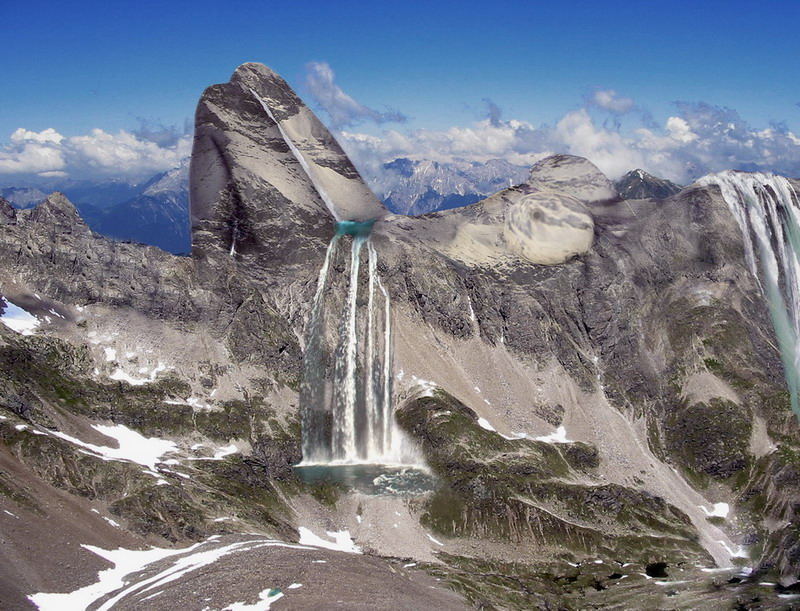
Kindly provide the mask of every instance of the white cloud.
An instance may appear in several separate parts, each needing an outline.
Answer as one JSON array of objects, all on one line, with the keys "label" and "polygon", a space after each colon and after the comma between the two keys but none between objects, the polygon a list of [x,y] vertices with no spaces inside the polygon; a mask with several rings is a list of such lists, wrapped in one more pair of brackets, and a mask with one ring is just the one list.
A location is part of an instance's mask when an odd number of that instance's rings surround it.
[{"label": "white cloud", "polygon": [[4,149],[0,149],[0,173],[8,174],[13,173],[38,173],[62,170],[66,165],[63,151],[60,146],[63,137],[51,128],[38,133],[19,128],[11,135],[11,144]]},{"label": "white cloud", "polygon": [[687,143],[697,140],[697,135],[691,129],[687,121],[680,117],[671,117],[667,118],[666,129],[668,136],[680,142]]},{"label": "white cloud", "polygon": [[634,109],[634,102],[631,98],[619,96],[616,91],[609,89],[600,89],[595,91],[591,99],[592,104],[600,108],[616,114],[624,114]]},{"label": "white cloud", "polygon": [[153,172],[177,166],[183,158],[190,154],[191,146],[191,137],[183,136],[173,147],[161,147],[157,143],[141,139],[133,134],[122,130],[115,134],[107,133],[100,129],[94,129],[87,135],[69,138],[69,145],[75,156],[77,162],[99,170],[118,168],[123,174],[129,174]]},{"label": "white cloud", "polygon": [[25,142],[50,143],[60,144],[64,137],[53,128],[48,128],[40,132],[36,132],[24,129],[25,128],[18,128],[11,135],[11,142],[17,144]]},{"label": "white cloud", "polygon": [[368,175],[378,172],[380,164],[399,157],[447,162],[457,159],[482,162],[492,158],[500,158],[516,164],[531,164],[549,154],[566,153],[587,157],[609,176],[615,178],[634,168],[642,168],[654,174],[685,184],[706,173],[729,169],[773,171],[792,176],[800,176],[800,138],[782,124],[759,130],[752,128],[732,110],[701,103],[675,103],[678,111],[660,126],[632,126],[628,131],[597,123],[586,108],[568,112],[552,126],[545,125],[537,127],[525,121],[499,119],[499,113],[468,126],[455,126],[443,130],[383,131],[379,136],[347,131],[338,132],[337,136],[356,163]]},{"label": "white cloud", "polygon": [[65,137],[52,128],[37,132],[18,127],[11,135],[9,144],[0,149],[0,174],[35,174],[45,177],[59,176],[86,177],[110,176],[130,178],[142,177],[177,166],[191,151],[191,135],[183,135],[169,145],[164,146],[124,130],[112,134],[95,128],[89,134],[70,137]]},{"label": "white cloud", "polygon": [[399,112],[388,110],[383,112],[364,106],[342,90],[335,82],[335,74],[329,65],[324,62],[312,62],[307,65],[306,84],[311,94],[315,100],[329,116],[334,127],[341,127],[365,121],[370,121],[378,124],[390,122],[404,122],[408,119]]}]

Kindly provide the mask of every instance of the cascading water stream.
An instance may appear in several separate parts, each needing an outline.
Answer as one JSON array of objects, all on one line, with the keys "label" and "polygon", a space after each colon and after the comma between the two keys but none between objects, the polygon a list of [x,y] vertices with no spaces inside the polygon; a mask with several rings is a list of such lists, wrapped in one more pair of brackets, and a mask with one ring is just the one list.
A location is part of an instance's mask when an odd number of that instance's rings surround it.
[{"label": "cascading water stream", "polygon": [[[340,224],[329,245],[319,274],[311,308],[304,359],[304,377],[301,392],[302,444],[304,464],[352,464],[363,463],[386,464],[417,464],[421,462],[416,452],[396,426],[393,417],[393,349],[391,299],[377,272],[377,252],[367,234],[358,234],[353,228],[354,224]],[[344,235],[352,231],[356,233],[352,238],[348,260],[346,295],[341,311],[333,312],[335,320],[340,320],[333,351],[334,361],[330,381],[326,367],[326,326],[329,313],[325,294],[331,283],[330,270]],[[359,279],[362,268],[361,259],[366,246],[367,255],[367,296],[365,324],[360,324],[359,309]]]},{"label": "cascading water stream", "polygon": [[331,240],[328,246],[323,264],[319,273],[316,290],[313,298],[309,325],[308,340],[304,353],[304,377],[301,392],[301,401],[305,407],[301,413],[301,429],[303,456],[312,461],[323,461],[330,457],[326,454],[318,454],[325,446],[322,437],[325,425],[326,389],[324,374],[323,336],[324,332],[324,293],[328,283],[328,273],[332,259],[335,255],[340,236],[337,232]]},{"label": "cascading water stream", "polygon": [[[376,447],[379,413],[380,409],[377,402],[375,377],[376,371],[374,359],[368,357],[366,365],[365,380],[367,386],[365,395],[366,409],[366,438],[368,443],[367,454],[373,454],[380,453],[381,449]],[[366,355],[375,354],[375,310],[374,306],[375,292],[375,281],[377,274],[377,255],[371,242],[368,242],[368,263],[369,267],[366,344]]]},{"label": "cascading water stream", "polygon": [[[268,116],[277,126],[280,134],[336,221],[336,232],[329,244],[318,278],[311,309],[304,359],[304,377],[301,391],[302,465],[346,465],[365,464],[422,467],[423,462],[418,452],[396,425],[393,416],[393,347],[390,296],[380,279],[377,269],[378,255],[369,237],[374,221],[359,222],[340,219],[331,198],[317,178],[316,171],[293,142],[264,99],[251,89],[252,93]],[[337,320],[341,321],[336,340],[333,367],[328,366],[327,315],[330,305],[326,300],[326,291],[331,282],[330,269],[337,256],[338,246],[344,235],[352,237],[345,302]],[[359,313],[359,282],[362,252],[366,243],[368,256],[366,321],[363,325]],[[235,234],[231,246],[231,256],[236,252]],[[413,485],[427,486],[412,476]],[[390,487],[399,481],[389,476]],[[383,309],[379,310],[379,299],[383,298]]]},{"label": "cascading water stream", "polygon": [[341,353],[337,355],[335,374],[336,399],[334,407],[333,427],[333,449],[335,458],[348,462],[355,462],[359,457],[356,444],[356,404],[358,399],[357,368],[358,338],[357,329],[357,313],[358,283],[360,264],[360,253],[366,238],[354,235],[351,249],[349,282],[344,321],[340,343]]},{"label": "cascading water stream", "polygon": [[[384,323],[384,345],[382,387],[382,403],[384,411],[381,448],[383,452],[391,451],[395,454],[401,454],[401,448],[392,448],[392,442],[393,438],[392,431],[394,424],[391,413],[393,390],[393,364],[391,310],[389,295],[379,278],[378,283],[385,300]],[[396,436],[398,443],[402,442],[402,437]]]},{"label": "cascading water stream", "polygon": [[800,259],[800,205],[797,194],[788,179],[771,174],[727,171],[703,177],[696,182],[701,185],[715,185],[719,187],[726,202],[742,231],[747,262],[768,302],[779,345],[794,412],[800,417]]}]

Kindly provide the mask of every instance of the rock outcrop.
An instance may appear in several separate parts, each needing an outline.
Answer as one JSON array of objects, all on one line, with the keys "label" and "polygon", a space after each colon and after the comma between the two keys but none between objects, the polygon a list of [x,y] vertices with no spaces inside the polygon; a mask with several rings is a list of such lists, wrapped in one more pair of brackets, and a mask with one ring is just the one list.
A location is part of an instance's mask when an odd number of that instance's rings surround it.
[{"label": "rock outcrop", "polygon": [[363,182],[354,167],[329,132],[297,96],[280,76],[260,64],[243,64],[234,73],[229,83],[211,86],[203,94],[197,107],[195,137],[190,172],[190,192],[193,254],[198,260],[233,256],[248,265],[263,278],[291,274],[295,265],[303,265],[324,247],[333,233],[334,222],[338,220],[367,221],[386,215],[386,210]]}]

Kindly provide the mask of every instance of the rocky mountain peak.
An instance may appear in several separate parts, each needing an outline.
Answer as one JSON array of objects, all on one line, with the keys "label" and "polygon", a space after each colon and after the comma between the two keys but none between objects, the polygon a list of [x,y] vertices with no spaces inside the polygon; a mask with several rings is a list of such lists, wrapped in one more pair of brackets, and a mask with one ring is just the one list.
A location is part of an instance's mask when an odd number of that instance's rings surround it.
[{"label": "rocky mountain peak", "polygon": [[[385,215],[387,211],[367,186],[331,134],[281,77],[263,65],[248,63],[237,68],[230,82],[207,87],[197,107],[195,136],[190,172],[190,191],[193,252],[202,258],[224,256],[263,261],[307,261],[308,249],[322,249],[333,232],[334,220],[369,221]],[[309,242],[308,235],[318,236],[321,243]],[[284,230],[288,225],[296,228],[291,233]]]},{"label": "rocky mountain peak", "polygon": [[620,195],[624,199],[664,199],[673,195],[681,190],[680,186],[668,180],[656,177],[641,169],[636,169],[627,173],[615,183],[616,188]]},{"label": "rocky mountain peak", "polygon": [[61,192],[53,192],[42,202],[29,211],[29,219],[34,222],[51,224],[60,228],[73,228],[80,227],[87,228],[85,223],[81,217],[74,204]]},{"label": "rocky mountain peak", "polygon": [[536,163],[531,169],[528,182],[530,186],[539,189],[556,191],[576,198],[589,205],[607,202],[618,198],[617,192],[612,182],[591,162],[585,158],[571,155],[560,154],[548,157]]},{"label": "rocky mountain peak", "polygon": [[0,197],[0,224],[11,224],[16,222],[16,212],[11,203],[2,197]]}]

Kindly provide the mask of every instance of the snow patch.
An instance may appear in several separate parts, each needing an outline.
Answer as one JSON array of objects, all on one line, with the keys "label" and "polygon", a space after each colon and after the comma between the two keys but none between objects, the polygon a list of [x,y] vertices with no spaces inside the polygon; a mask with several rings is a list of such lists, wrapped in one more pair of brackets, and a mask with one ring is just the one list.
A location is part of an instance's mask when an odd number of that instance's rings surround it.
[{"label": "snow patch", "polygon": [[198,543],[188,548],[175,550],[176,549],[155,548],[148,550],[129,550],[121,548],[114,550],[107,550],[87,545],[80,546],[111,562],[113,567],[99,572],[97,582],[69,593],[42,593],[34,594],[27,597],[42,611],[61,611],[65,609],[86,609],[95,601],[112,592],[126,585],[124,577],[143,568],[147,565],[169,557],[191,551],[202,544]]},{"label": "snow patch", "polygon": [[32,335],[41,322],[26,310],[6,300],[7,305],[0,318],[1,322],[14,331],[23,335]]},{"label": "snow patch", "polygon": [[178,449],[174,442],[157,438],[148,438],[122,425],[93,425],[94,429],[106,436],[116,440],[120,447],[114,448],[87,443],[76,438],[59,431],[51,431],[53,435],[69,442],[87,449],[107,460],[120,460],[132,462],[148,467],[153,472],[156,468],[156,464],[163,455]]},{"label": "snow patch", "polygon": [[[29,599],[42,611],[62,611],[66,609],[87,609],[102,598],[113,593],[113,597],[96,607],[97,611],[106,611],[115,607],[118,603],[131,594],[140,595],[154,590],[152,597],[164,586],[181,578],[186,574],[211,564],[230,554],[272,546],[278,546],[296,549],[310,549],[298,545],[267,539],[259,539],[237,542],[217,547],[211,546],[219,537],[212,536],[207,540],[182,549],[153,548],[149,550],[133,550],[123,549],[109,550],[87,545],[82,547],[109,561],[114,567],[98,572],[98,582],[69,593],[41,593],[30,595]],[[140,581],[124,579],[130,574],[139,572],[151,564],[175,556],[179,556],[165,569],[151,577]],[[274,602],[261,596],[260,606],[250,606],[228,607],[235,609],[266,609],[264,602]],[[269,594],[275,596],[280,590],[265,590]],[[201,547],[212,547],[209,549],[197,549]]]},{"label": "snow patch", "polygon": [[724,502],[714,503],[711,510],[708,509],[704,506],[699,506],[706,515],[708,517],[718,517],[725,518],[728,516],[730,509],[729,504]]},{"label": "snow patch", "polygon": [[348,530],[338,531],[326,531],[326,535],[335,541],[328,541],[316,535],[309,529],[305,527],[299,527],[300,538],[298,542],[302,545],[307,545],[344,552],[361,554],[361,550],[353,541]]},{"label": "snow patch", "polygon": [[123,381],[135,386],[143,385],[154,382],[159,373],[168,369],[168,367],[159,361],[157,366],[151,370],[145,367],[139,368],[139,373],[149,375],[145,378],[140,378],[132,376],[120,368],[115,369],[109,377],[114,380]]},{"label": "snow patch", "polygon": [[567,439],[567,435],[566,430],[564,426],[559,426],[556,431],[548,435],[533,438],[534,440],[539,441],[550,443],[571,443],[571,441]]},{"label": "snow patch", "polygon": [[[274,588],[268,588],[259,593],[259,601],[253,604],[248,604],[241,602],[236,602],[226,607],[221,611],[265,611],[270,609],[271,604],[284,596],[280,589]],[[300,584],[295,584],[299,587]]]},{"label": "snow patch", "polygon": [[478,424],[484,429],[493,432],[497,432],[495,428],[489,423],[489,421],[482,417],[478,417]]},{"label": "snow patch", "polygon": [[[218,447],[215,452],[213,457],[195,457],[191,460],[204,460],[208,461],[215,460],[221,460],[227,456],[237,453],[239,450],[235,444],[231,444],[223,447]],[[193,445],[193,449],[195,449]]]},{"label": "snow patch", "polygon": [[411,375],[412,383],[412,389],[417,398],[434,396],[434,393],[439,386],[435,383],[431,381],[419,378],[417,376]]}]

